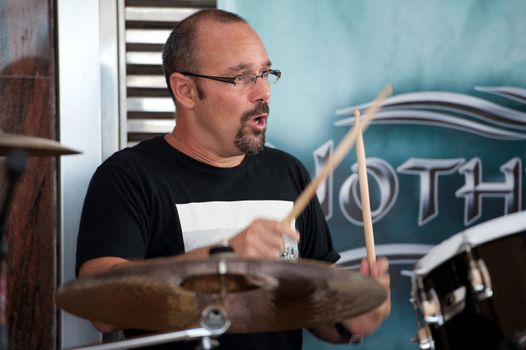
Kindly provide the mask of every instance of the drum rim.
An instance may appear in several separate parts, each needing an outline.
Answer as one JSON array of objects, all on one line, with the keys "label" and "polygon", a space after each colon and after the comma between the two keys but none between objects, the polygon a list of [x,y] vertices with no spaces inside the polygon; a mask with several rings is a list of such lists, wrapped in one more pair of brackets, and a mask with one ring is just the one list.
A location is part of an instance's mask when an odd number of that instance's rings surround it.
[{"label": "drum rim", "polygon": [[443,241],[434,247],[416,263],[414,272],[418,275],[426,275],[438,266],[453,257],[464,252],[464,242],[470,243],[471,247],[476,247],[487,242],[511,235],[526,229],[526,211],[522,211],[492,219],[469,228],[454,235]]}]

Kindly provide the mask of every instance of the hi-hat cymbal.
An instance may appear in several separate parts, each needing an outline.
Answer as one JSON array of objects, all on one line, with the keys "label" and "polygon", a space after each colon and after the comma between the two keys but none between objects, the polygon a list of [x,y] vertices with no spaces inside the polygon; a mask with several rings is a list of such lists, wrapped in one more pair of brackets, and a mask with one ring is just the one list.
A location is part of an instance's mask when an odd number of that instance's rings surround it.
[{"label": "hi-hat cymbal", "polygon": [[54,156],[74,154],[77,154],[81,152],[63,146],[56,141],[39,137],[15,134],[0,134],[0,156],[7,155],[11,150],[20,149],[26,151],[29,156]]},{"label": "hi-hat cymbal", "polygon": [[232,323],[228,333],[245,333],[279,331],[302,328],[339,321],[360,315],[380,305],[388,297],[385,288],[375,281],[356,272],[330,267],[326,263],[304,260],[294,263],[253,259],[212,257],[208,259],[180,261],[176,262],[171,259],[152,259],[133,265],[116,267],[103,273],[78,279],[66,285],[57,292],[56,300],[58,305],[66,311],[90,320],[122,327],[165,332],[186,329],[197,325],[203,309],[211,305],[222,305]]}]

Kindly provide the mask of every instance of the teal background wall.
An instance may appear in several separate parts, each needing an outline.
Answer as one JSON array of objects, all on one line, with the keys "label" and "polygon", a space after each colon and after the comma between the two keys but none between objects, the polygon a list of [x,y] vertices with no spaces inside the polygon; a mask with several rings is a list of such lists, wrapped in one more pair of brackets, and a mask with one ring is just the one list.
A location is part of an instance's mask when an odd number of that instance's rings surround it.
[{"label": "teal background wall", "polygon": [[[474,87],[505,86],[526,89],[526,2],[521,0],[486,1],[482,0],[401,0],[397,1],[383,0],[218,0],[218,7],[237,13],[247,19],[259,33],[265,43],[274,67],[283,70],[282,80],[274,87],[269,121],[268,142],[291,153],[303,161],[314,177],[315,173],[314,151],[329,141],[338,144],[349,127],[336,126],[337,121],[350,117],[336,114],[337,110],[371,101],[386,83],[392,83],[395,96],[429,91],[456,93],[480,98],[514,110],[520,119],[526,110],[526,104],[477,90]],[[431,125],[394,123],[371,125],[365,136],[367,157],[381,158],[394,169],[399,183],[396,201],[390,210],[374,224],[377,245],[417,243],[432,246],[470,226],[505,214],[503,197],[483,197],[481,217],[467,224],[464,216],[465,200],[455,194],[465,183],[465,176],[458,171],[440,177],[438,192],[438,215],[425,224],[419,224],[419,177],[395,170],[411,158],[438,159],[481,159],[482,182],[495,183],[505,182],[500,166],[513,158],[520,162],[519,188],[521,209],[524,195],[523,184],[526,143],[523,138],[515,140],[498,140],[459,130]],[[393,294],[393,312],[382,328],[360,345],[359,349],[417,349],[409,340],[415,333],[415,320],[409,301],[410,280],[401,273],[412,269],[412,261],[394,262],[392,272]],[[337,201],[343,185],[352,173],[351,167],[355,162],[355,156],[352,150],[335,172],[331,186],[333,213],[328,220],[336,247],[343,252],[363,246],[363,228],[344,217]],[[307,335],[304,349],[336,349],[341,347],[325,344]],[[524,134],[525,126],[521,122],[514,127],[498,126]],[[374,180],[371,185],[373,208],[377,203]],[[475,116],[462,116],[487,124]]]}]

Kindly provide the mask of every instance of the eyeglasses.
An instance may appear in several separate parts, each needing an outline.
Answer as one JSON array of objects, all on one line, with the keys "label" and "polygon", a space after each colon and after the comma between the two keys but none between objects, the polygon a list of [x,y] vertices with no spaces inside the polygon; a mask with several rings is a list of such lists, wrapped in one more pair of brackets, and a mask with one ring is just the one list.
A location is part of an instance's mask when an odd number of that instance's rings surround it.
[{"label": "eyeglasses", "polygon": [[182,74],[187,76],[191,76],[209,79],[232,84],[242,89],[253,86],[256,84],[258,78],[266,80],[271,84],[275,84],[281,76],[281,70],[265,70],[267,71],[262,71],[259,75],[255,74],[246,73],[234,76],[235,77],[228,77],[212,76],[199,74],[188,72],[183,72]]}]

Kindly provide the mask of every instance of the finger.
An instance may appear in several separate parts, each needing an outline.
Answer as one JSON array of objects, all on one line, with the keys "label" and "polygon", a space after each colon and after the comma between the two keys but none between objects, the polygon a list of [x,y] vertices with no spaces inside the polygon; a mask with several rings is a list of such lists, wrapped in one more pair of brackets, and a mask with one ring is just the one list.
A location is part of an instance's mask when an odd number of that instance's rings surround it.
[{"label": "finger", "polygon": [[275,248],[280,254],[285,248],[285,237],[295,242],[298,242],[300,237],[299,232],[295,230],[290,228],[288,225],[281,222],[264,220],[257,221],[257,225],[261,232],[258,232],[258,237],[270,248]]},{"label": "finger", "polygon": [[230,241],[237,255],[242,257],[261,258],[269,258],[274,259],[278,256],[281,251],[280,242],[271,239],[259,237],[242,237],[245,235],[239,235],[239,237],[235,237]]},{"label": "finger", "polygon": [[389,262],[387,258],[383,257],[378,259],[373,269],[374,278],[385,287],[389,292],[390,286]]},{"label": "finger", "polygon": [[378,259],[373,266],[369,268],[371,277],[378,278],[379,278],[387,274],[388,274],[389,264],[387,258],[383,257],[379,258]]},{"label": "finger", "polygon": [[274,234],[283,235],[285,235],[297,242],[300,240],[300,235],[298,231],[292,228],[287,224],[283,222],[271,221],[269,222],[270,228]]},{"label": "finger", "polygon": [[[270,220],[257,219],[238,235],[230,241],[236,245],[236,250],[237,254],[252,257],[273,258],[277,258],[284,249],[283,232],[290,233],[291,229],[287,226],[279,222]],[[292,239],[294,239],[294,234],[297,238],[298,233],[294,231]]]},{"label": "finger", "polygon": [[369,264],[366,258],[364,258],[361,260],[360,269],[360,273],[366,276],[370,276],[370,269]]},{"label": "finger", "polygon": [[296,242],[299,242],[300,238],[300,234],[297,230],[289,228],[283,231],[282,230],[282,234],[284,234],[288,236],[288,237],[292,239]]},{"label": "finger", "polygon": [[385,257],[380,257],[379,259],[378,257],[376,264],[375,264],[377,271],[378,272],[380,273],[387,272],[389,268],[389,262],[387,258]]},{"label": "finger", "polygon": [[259,233],[258,237],[260,241],[266,248],[270,249],[274,252],[278,253],[284,250],[285,244],[283,238],[283,234],[278,231],[272,232],[266,231]]},{"label": "finger", "polygon": [[390,291],[390,276],[389,274],[385,274],[378,278],[377,277],[377,281],[383,285],[388,291],[389,293]]}]

